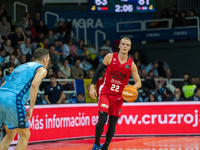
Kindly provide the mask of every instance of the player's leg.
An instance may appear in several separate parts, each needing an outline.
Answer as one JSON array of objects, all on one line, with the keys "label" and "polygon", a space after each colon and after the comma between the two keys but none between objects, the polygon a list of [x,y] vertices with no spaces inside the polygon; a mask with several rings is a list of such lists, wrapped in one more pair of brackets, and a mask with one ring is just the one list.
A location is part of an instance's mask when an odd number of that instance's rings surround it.
[{"label": "player's leg", "polygon": [[8,149],[10,144],[14,138],[17,132],[17,130],[15,129],[9,130],[7,126],[5,125],[4,124],[5,131],[6,129],[6,134],[2,141],[1,140],[0,146],[0,150],[7,150]]},{"label": "player's leg", "polygon": [[97,124],[96,123],[95,134],[95,141],[92,149],[95,150],[95,149],[99,149],[100,147],[100,138],[102,134],[104,126],[107,120],[108,111],[110,103],[109,99],[108,99],[107,95],[100,95],[99,97],[98,108],[99,116],[99,120]]},{"label": "player's leg", "polygon": [[109,127],[106,134],[106,140],[102,147],[102,150],[107,150],[110,143],[114,135],[116,126],[118,119],[118,117],[110,115],[109,116]]},{"label": "player's leg", "polygon": [[99,112],[99,120],[97,124],[96,123],[95,136],[95,143],[93,144],[95,144],[99,147],[100,142],[100,138],[102,134],[104,127],[105,124],[107,120],[107,113],[103,112]]},{"label": "player's leg", "polygon": [[16,150],[26,150],[28,143],[28,141],[30,136],[30,132],[29,128],[26,128],[22,129],[18,128],[16,129],[20,137],[18,143],[16,147]]}]

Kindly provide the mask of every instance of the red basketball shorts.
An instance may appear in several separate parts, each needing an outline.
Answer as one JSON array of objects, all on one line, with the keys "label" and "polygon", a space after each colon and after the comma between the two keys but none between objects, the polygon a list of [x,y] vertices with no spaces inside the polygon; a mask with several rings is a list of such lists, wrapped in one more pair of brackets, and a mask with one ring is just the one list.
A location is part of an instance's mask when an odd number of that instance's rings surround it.
[{"label": "red basketball shorts", "polygon": [[108,113],[108,114],[113,116],[120,117],[122,107],[123,103],[123,100],[121,95],[99,95],[98,108],[98,112],[100,112],[100,111]]}]

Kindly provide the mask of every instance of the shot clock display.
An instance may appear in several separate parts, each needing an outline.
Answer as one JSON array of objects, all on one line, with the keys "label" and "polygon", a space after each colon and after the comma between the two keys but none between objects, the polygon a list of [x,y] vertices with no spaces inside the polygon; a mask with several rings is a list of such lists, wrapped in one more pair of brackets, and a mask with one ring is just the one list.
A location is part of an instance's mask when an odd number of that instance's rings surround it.
[{"label": "shot clock display", "polygon": [[155,0],[89,0],[89,12],[92,13],[127,13],[144,12],[154,12],[156,11],[155,4]]}]

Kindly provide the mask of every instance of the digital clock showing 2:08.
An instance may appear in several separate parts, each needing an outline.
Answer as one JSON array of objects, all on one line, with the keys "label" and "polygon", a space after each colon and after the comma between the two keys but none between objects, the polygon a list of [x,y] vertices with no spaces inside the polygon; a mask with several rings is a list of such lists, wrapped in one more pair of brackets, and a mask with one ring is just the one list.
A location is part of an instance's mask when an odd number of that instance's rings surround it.
[{"label": "digital clock showing 2:08", "polygon": [[126,13],[151,12],[155,12],[156,10],[155,4],[155,0],[88,0],[89,4],[89,12],[92,13]]}]

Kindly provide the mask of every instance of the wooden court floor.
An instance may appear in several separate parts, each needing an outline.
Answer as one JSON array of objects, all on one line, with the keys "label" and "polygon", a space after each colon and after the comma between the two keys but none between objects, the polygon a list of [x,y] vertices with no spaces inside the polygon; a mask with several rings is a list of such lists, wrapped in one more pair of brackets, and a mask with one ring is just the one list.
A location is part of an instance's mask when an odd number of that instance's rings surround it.
[{"label": "wooden court floor", "polygon": [[[200,150],[200,136],[171,136],[163,137],[165,136],[159,137],[155,137],[151,136],[153,137],[115,137],[112,141],[110,145],[109,150]],[[55,142],[49,142],[45,143],[33,144],[28,145],[28,146],[27,150],[91,150],[94,141],[93,137],[89,139],[74,140],[70,140]],[[10,146],[8,150],[14,150],[16,146]],[[102,140],[101,138],[101,143],[103,143],[105,139],[104,137]]]}]

